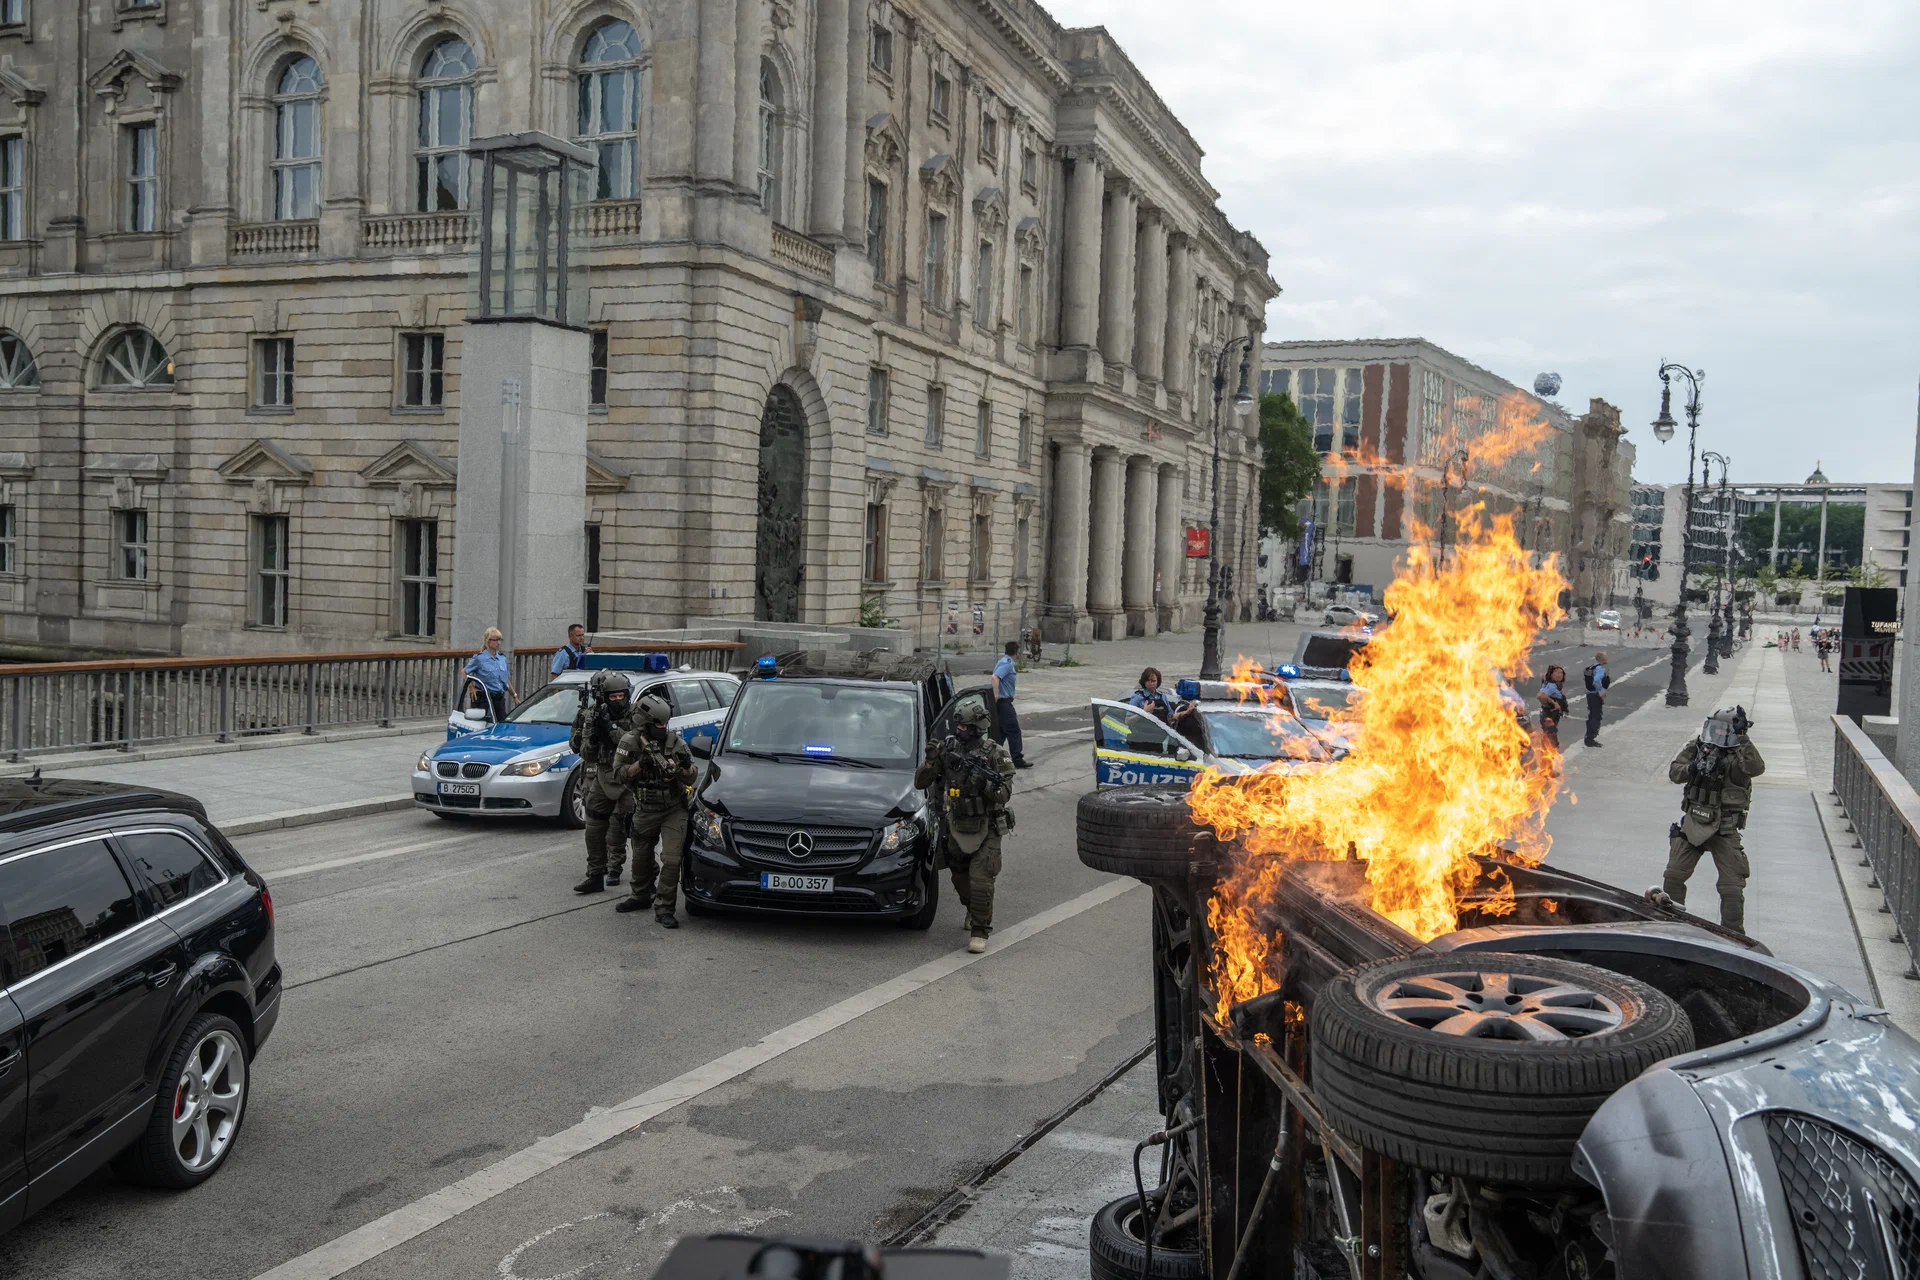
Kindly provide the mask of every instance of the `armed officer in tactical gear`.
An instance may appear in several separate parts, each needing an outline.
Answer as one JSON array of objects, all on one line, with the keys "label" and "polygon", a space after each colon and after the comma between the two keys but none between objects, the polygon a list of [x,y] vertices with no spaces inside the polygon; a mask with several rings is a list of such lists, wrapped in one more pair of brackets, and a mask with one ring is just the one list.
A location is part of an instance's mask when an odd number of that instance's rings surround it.
[{"label": "armed officer in tactical gear", "polygon": [[1001,837],[1014,828],[1013,814],[1006,808],[1011,796],[1015,764],[1005,748],[988,738],[989,715],[982,699],[969,697],[955,713],[955,735],[941,743],[929,743],[925,761],[916,772],[915,785],[921,788],[934,787],[944,810],[944,854],[956,892],[967,913],[970,953],[983,953],[992,925],[995,880],[1002,867]]},{"label": "armed officer in tactical gear", "polygon": [[[615,908],[622,913],[653,907],[657,923],[669,929],[680,927],[675,912],[687,830],[687,789],[696,776],[692,753],[683,739],[669,730],[671,707],[664,694],[649,691],[636,702],[630,730],[618,744],[613,770],[629,788],[634,801],[630,823],[634,863],[630,895]],[[661,845],[657,874],[653,849],[657,838]]]},{"label": "armed officer in tactical gear", "polygon": [[1751,870],[1741,837],[1751,799],[1752,780],[1765,772],[1765,762],[1746,734],[1751,723],[1742,706],[1719,710],[1706,720],[1700,735],[1681,749],[1669,766],[1670,782],[1684,786],[1683,819],[1670,827],[1670,857],[1662,879],[1665,892],[1678,903],[1685,904],[1688,881],[1703,853],[1712,856],[1718,875],[1722,926],[1744,933],[1744,890]]},{"label": "armed officer in tactical gear", "polygon": [[570,749],[581,757],[580,767],[588,772],[578,784],[586,804],[587,877],[573,888],[577,894],[595,893],[618,883],[625,858],[626,822],[633,803],[627,785],[616,777],[613,768],[620,741],[630,728],[631,680],[619,671],[598,671],[590,678],[570,734]]}]

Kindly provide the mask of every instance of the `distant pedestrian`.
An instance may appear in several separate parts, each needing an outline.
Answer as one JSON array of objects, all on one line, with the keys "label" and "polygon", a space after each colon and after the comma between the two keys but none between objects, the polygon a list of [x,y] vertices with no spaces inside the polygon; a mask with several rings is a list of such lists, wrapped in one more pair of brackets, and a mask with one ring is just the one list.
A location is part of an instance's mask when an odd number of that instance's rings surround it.
[{"label": "distant pedestrian", "polygon": [[1023,737],[1015,705],[1017,674],[1016,661],[1019,649],[1019,641],[1007,641],[1003,654],[994,667],[992,688],[993,700],[993,740],[1006,746],[1015,767],[1021,769],[1032,767],[1023,754]]},{"label": "distant pedestrian", "polygon": [[1610,685],[1610,678],[1607,666],[1607,653],[1597,651],[1594,662],[1585,670],[1584,676],[1587,704],[1587,715],[1584,744],[1589,747],[1602,746],[1598,736],[1602,719],[1606,692]]},{"label": "distant pedestrian", "polygon": [[568,627],[566,644],[555,652],[549,673],[556,678],[566,671],[582,667],[585,655],[591,651],[586,643],[585,627],[578,622]]},{"label": "distant pedestrian", "polygon": [[494,722],[504,721],[510,700],[517,701],[517,695],[511,683],[509,662],[502,653],[503,635],[499,629],[490,627],[483,633],[483,649],[467,660],[464,670],[470,685],[477,687],[481,700],[491,711]]},{"label": "distant pedestrian", "polygon": [[1833,647],[1833,642],[1828,631],[1817,632],[1815,638],[1815,646],[1819,659],[1821,672],[1831,673],[1830,655]]},{"label": "distant pedestrian", "polygon": [[1566,675],[1565,668],[1555,663],[1548,668],[1537,695],[1541,708],[1541,725],[1543,733],[1557,751],[1560,749],[1559,722],[1570,711],[1570,704],[1564,690]]}]

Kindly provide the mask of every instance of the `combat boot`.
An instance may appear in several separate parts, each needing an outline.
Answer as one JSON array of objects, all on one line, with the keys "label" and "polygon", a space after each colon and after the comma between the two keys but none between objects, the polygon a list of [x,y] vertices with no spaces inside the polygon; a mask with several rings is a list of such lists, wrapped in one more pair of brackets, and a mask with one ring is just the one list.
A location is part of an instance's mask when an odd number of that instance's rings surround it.
[{"label": "combat boot", "polygon": [[602,892],[605,886],[603,874],[597,873],[590,873],[579,883],[573,886],[573,891],[578,894],[588,894]]},{"label": "combat boot", "polygon": [[681,925],[671,908],[663,911],[656,911],[656,923],[666,929],[677,929]]},{"label": "combat boot", "polygon": [[616,911],[622,913],[629,913],[638,911],[652,906],[652,896],[630,894],[616,906]]},{"label": "combat boot", "polygon": [[986,936],[976,933],[971,937],[966,950],[971,954],[983,954],[987,948],[988,940]]}]

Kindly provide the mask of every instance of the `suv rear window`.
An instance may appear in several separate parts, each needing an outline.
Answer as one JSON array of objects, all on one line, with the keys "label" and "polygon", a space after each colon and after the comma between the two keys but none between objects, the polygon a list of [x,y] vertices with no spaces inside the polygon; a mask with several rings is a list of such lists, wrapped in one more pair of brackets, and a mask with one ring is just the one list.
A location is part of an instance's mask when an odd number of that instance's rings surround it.
[{"label": "suv rear window", "polygon": [[4,905],[12,944],[0,961],[0,974],[9,986],[127,930],[139,922],[134,892],[103,840],[92,840],[15,858],[0,865],[0,904]]},{"label": "suv rear window", "polygon": [[1343,637],[1314,635],[1307,638],[1298,665],[1326,668],[1347,668],[1353,655],[1366,647],[1367,640]]},{"label": "suv rear window", "polygon": [[163,909],[221,883],[221,874],[195,844],[179,833],[150,830],[116,834],[124,852],[152,887],[156,904]]}]

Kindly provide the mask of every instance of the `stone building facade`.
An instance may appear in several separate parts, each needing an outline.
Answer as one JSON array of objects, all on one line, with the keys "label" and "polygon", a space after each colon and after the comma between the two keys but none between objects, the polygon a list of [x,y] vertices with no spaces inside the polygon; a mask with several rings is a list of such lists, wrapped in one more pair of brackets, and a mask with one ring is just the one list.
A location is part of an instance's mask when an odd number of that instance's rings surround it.
[{"label": "stone building facade", "polygon": [[[1634,448],[1620,432],[1618,411],[1600,399],[1580,418],[1423,339],[1296,341],[1267,344],[1261,389],[1290,394],[1312,429],[1324,472],[1308,502],[1312,541],[1303,546],[1269,538],[1260,580],[1271,588],[1302,581],[1372,586],[1378,596],[1403,565],[1407,549],[1418,537],[1434,556],[1450,530],[1444,515],[1483,500],[1494,513],[1512,514],[1521,543],[1537,556],[1556,554],[1569,581],[1568,603],[1606,608],[1632,526],[1628,493]],[[1545,435],[1533,448],[1491,465],[1462,465],[1452,453],[1515,420],[1544,422]]]},{"label": "stone building facade", "polygon": [[[1213,353],[1227,339],[1259,340],[1272,283],[1263,247],[1221,215],[1196,143],[1103,29],[1066,30],[1029,0],[421,0],[18,0],[0,27],[0,638],[14,653],[307,651],[469,641],[448,635],[460,400],[503,391],[460,360],[473,226],[462,147],[474,137],[533,129],[583,143],[601,158],[583,228],[592,246],[594,359],[586,507],[580,516],[583,611],[600,629],[669,628],[711,618],[851,625],[873,603],[930,642],[940,619],[979,605],[1074,638],[1176,627],[1197,614],[1206,571],[1184,555],[1186,527],[1205,524]],[[1251,563],[1258,443],[1230,429],[1222,456],[1222,549]]]}]

